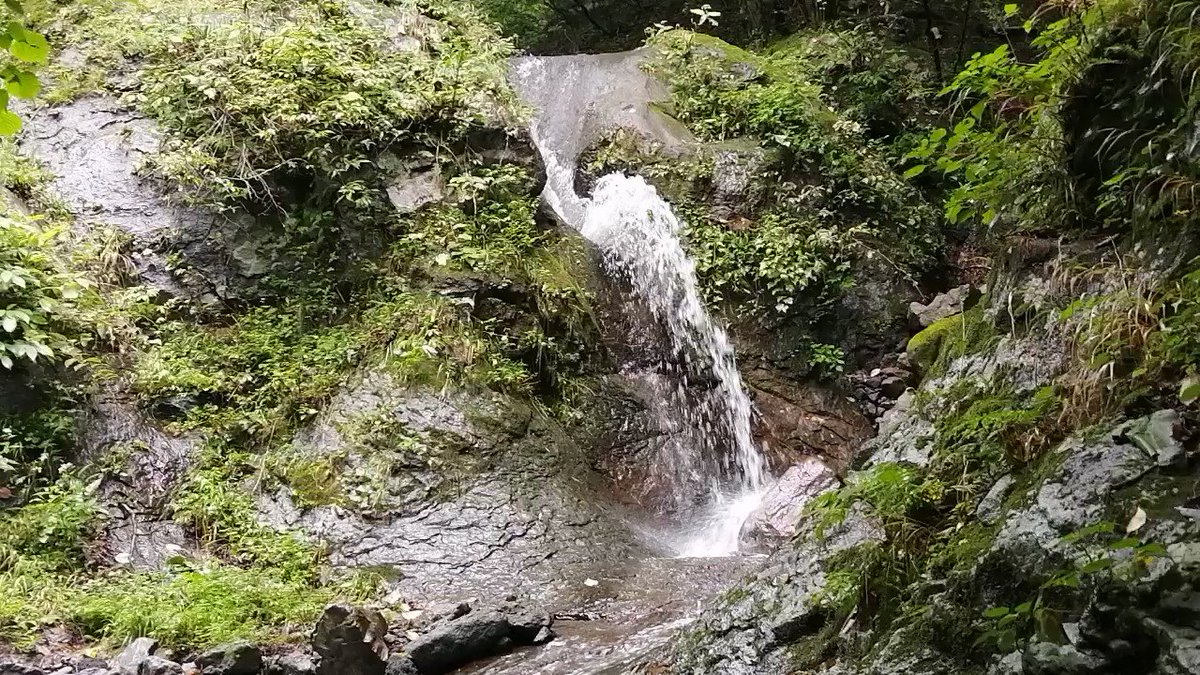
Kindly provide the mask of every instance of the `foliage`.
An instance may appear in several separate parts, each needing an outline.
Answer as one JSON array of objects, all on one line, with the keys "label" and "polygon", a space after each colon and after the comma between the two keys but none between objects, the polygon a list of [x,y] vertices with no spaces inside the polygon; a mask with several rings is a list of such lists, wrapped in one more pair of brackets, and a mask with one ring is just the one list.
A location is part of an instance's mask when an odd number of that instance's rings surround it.
[{"label": "foliage", "polygon": [[19,20],[24,12],[21,0],[5,0],[5,10],[0,13],[3,24],[0,28],[0,80],[3,86],[0,90],[0,136],[8,136],[17,132],[21,125],[19,117],[8,108],[10,96],[27,99],[37,95],[41,87],[40,81],[31,68],[46,61],[49,51],[48,42],[43,35],[27,27]]},{"label": "foliage", "polygon": [[178,139],[157,162],[162,171],[191,188],[209,193],[219,201],[246,200],[265,205],[289,203],[291,187],[307,192],[315,203],[367,207],[380,196],[365,174],[379,153],[406,143],[450,140],[496,114],[496,108],[511,98],[503,77],[508,44],[492,35],[467,8],[456,7],[440,31],[430,31],[421,50],[397,49],[350,10],[336,2],[303,2],[287,19],[266,27],[238,22],[214,29],[186,26],[144,69],[138,103]]},{"label": "foliage", "polygon": [[814,343],[809,348],[809,363],[815,371],[826,377],[835,377],[842,373],[845,363],[845,354],[842,349],[834,345],[819,343]]},{"label": "foliage", "polygon": [[56,228],[45,228],[38,219],[14,214],[0,215],[0,365],[7,371],[22,363],[34,363],[72,354],[75,345],[64,333],[72,333],[70,318],[76,302],[87,292],[92,283],[83,276],[70,271],[68,262],[54,245],[62,232]]},{"label": "foliage", "polygon": [[279,641],[295,634],[306,634],[324,606],[334,598],[333,590],[309,587],[282,579],[268,572],[213,565],[163,574],[119,574],[111,578],[99,577],[89,582],[72,608],[72,619],[86,634],[119,642],[148,634],[169,647],[205,648],[239,639],[267,642]]},{"label": "foliage", "polygon": [[718,218],[698,210],[681,209],[689,225],[688,238],[697,260],[697,270],[709,296],[760,297],[782,314],[788,312],[802,291],[817,297],[834,296],[848,282],[849,263],[857,257],[879,255],[904,269],[927,260],[939,244],[932,212],[889,165],[884,147],[867,135],[863,124],[850,115],[871,116],[861,105],[849,114],[833,109],[823,84],[842,80],[836,56],[823,64],[810,63],[814,44],[799,39],[762,54],[750,53],[707,36],[676,29],[659,34],[650,40],[659,55],[652,68],[671,83],[671,111],[701,139],[722,143],[749,141],[760,146],[769,163],[750,180],[771,182],[770,201],[759,207],[744,207],[732,218]]},{"label": "foliage", "polygon": [[[1116,289],[1083,294],[1061,311],[1057,317],[1069,331],[1072,365],[1062,380],[1070,403],[1064,414],[1072,425],[1080,426],[1094,422],[1142,398],[1155,396],[1168,400],[1183,395],[1200,362],[1200,332],[1196,328],[1200,319],[1200,258],[1183,265],[1178,273],[1155,275],[1109,268],[1108,272],[1121,280]],[[1130,258],[1116,263],[1122,267],[1135,259]]]},{"label": "foliage", "polygon": [[47,393],[48,400],[37,410],[23,414],[0,414],[0,487],[21,497],[31,497],[33,490],[57,478],[60,466],[73,445],[75,420],[69,409],[69,399],[65,392]]},{"label": "foliage", "polygon": [[1130,222],[1147,229],[1170,229],[1165,224],[1194,222],[1194,192],[1200,169],[1183,149],[1198,100],[1189,80],[1200,57],[1190,24],[1196,4],[1192,0],[1098,0],[1056,17],[1043,10],[1024,23],[1039,57],[1024,62],[1005,44],[986,54],[976,54],[943,93],[951,98],[958,113],[951,125],[934,130],[909,156],[918,161],[905,175],[913,178],[932,166],[951,180],[953,186],[944,203],[950,222],[976,223],[1004,232],[1053,230],[1064,224],[1122,226]]}]

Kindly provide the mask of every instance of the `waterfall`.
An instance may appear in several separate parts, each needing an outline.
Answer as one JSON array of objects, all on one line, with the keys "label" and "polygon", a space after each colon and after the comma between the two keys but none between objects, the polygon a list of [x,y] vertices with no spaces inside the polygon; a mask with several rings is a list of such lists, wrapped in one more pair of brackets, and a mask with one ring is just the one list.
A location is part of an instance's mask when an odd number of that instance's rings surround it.
[{"label": "waterfall", "polygon": [[531,132],[546,165],[548,179],[542,199],[557,215],[595,245],[602,255],[606,271],[627,284],[632,301],[640,304],[662,328],[668,356],[661,377],[651,378],[651,408],[668,437],[659,450],[654,473],[671,495],[682,520],[682,533],[674,539],[674,550],[681,556],[718,556],[736,553],[741,526],[760,503],[769,476],[764,458],[752,438],[750,402],[736,366],[734,349],[725,331],[710,317],[699,295],[695,267],[680,241],[681,222],[655,189],[641,177],[614,173],[599,179],[590,198],[579,197],[574,187],[576,165],[590,125],[647,126],[633,114],[628,81],[638,77],[637,60],[626,54],[582,58],[606,60],[607,68],[581,62],[581,57],[528,58],[516,61],[513,76],[526,99],[538,106]]}]

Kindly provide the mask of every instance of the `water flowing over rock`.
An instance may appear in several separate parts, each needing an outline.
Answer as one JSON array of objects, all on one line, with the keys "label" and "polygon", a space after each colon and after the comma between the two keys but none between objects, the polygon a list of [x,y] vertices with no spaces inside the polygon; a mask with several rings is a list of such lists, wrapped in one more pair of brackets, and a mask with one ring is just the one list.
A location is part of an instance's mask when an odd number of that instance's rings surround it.
[{"label": "water flowing over rock", "polygon": [[650,109],[650,103],[663,93],[639,68],[643,52],[603,56],[565,57],[518,60],[513,69],[518,88],[538,110],[531,131],[547,167],[547,183],[542,197],[555,213],[598,248],[608,272],[628,285],[630,299],[649,314],[666,339],[661,377],[646,379],[654,390],[653,411],[668,437],[658,450],[650,480],[663,486],[667,510],[684,520],[684,534],[674,548],[682,555],[720,555],[736,551],[742,525],[757,506],[769,478],[766,462],[751,434],[751,402],[743,387],[732,344],[725,332],[709,315],[700,297],[694,266],[679,241],[681,223],[655,189],[640,177],[612,174],[599,179],[589,200],[575,192],[576,163],[582,150],[601,133],[619,127],[671,141],[679,140]]}]

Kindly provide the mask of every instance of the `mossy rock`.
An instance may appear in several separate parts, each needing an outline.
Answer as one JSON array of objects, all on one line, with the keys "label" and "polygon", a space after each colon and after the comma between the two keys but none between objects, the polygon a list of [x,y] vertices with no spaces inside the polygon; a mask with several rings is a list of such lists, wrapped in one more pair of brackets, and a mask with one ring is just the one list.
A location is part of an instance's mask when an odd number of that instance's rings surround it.
[{"label": "mossy rock", "polygon": [[953,337],[955,332],[961,331],[963,324],[963,314],[956,314],[936,321],[912,337],[907,344],[906,352],[912,365],[922,373],[928,373],[938,360],[943,344]]},{"label": "mossy rock", "polygon": [[906,353],[913,367],[926,376],[943,371],[955,359],[970,353],[977,353],[992,345],[998,337],[998,331],[985,314],[986,296],[972,309],[934,322],[911,338],[906,348]]}]

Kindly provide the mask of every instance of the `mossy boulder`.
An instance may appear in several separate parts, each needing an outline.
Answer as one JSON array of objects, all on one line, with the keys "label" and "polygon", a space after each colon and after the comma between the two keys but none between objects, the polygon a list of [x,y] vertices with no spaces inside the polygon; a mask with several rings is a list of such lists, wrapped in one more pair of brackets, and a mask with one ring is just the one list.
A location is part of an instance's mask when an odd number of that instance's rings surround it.
[{"label": "mossy boulder", "polygon": [[930,372],[937,361],[943,347],[963,325],[963,314],[960,313],[937,320],[911,338],[907,344],[906,351],[911,364],[923,374]]}]

